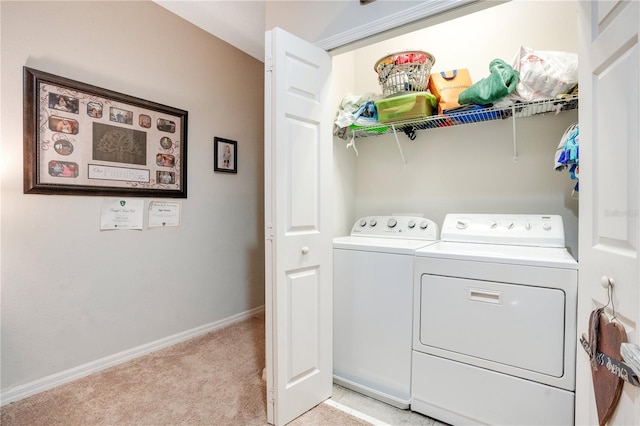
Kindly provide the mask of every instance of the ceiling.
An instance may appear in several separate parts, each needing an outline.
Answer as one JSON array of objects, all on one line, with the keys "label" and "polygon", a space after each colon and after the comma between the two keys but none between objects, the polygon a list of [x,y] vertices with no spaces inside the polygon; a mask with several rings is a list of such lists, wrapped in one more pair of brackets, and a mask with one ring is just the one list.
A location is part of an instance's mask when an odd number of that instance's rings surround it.
[{"label": "ceiling", "polygon": [[177,15],[259,60],[264,62],[265,0],[250,1],[234,1],[152,0],[156,3]]},{"label": "ceiling", "polygon": [[[409,22],[418,22],[422,19],[431,17],[446,16],[445,12],[453,12],[462,14],[508,1],[504,0],[481,1],[477,0],[391,0],[376,2],[377,7],[367,7],[367,13],[362,13],[360,2],[353,0],[339,0],[337,6],[329,8],[334,17],[330,20],[337,28],[327,27],[328,35],[319,34],[320,39],[316,41],[316,45],[327,50],[375,35],[387,37],[402,28],[396,35],[409,31],[410,26],[405,24]],[[266,0],[152,0],[157,4],[184,19],[264,63]],[[322,39],[323,35],[329,38]]]}]

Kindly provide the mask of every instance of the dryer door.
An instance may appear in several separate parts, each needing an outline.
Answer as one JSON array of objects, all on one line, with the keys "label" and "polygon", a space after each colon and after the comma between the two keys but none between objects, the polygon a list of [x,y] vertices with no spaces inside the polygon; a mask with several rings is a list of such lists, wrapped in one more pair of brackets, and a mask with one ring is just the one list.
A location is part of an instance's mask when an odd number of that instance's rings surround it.
[{"label": "dryer door", "polygon": [[465,361],[483,366],[487,361],[532,371],[555,377],[562,377],[564,372],[565,320],[565,295],[563,290],[424,274],[421,280],[421,305],[420,340],[422,344],[465,356]]}]

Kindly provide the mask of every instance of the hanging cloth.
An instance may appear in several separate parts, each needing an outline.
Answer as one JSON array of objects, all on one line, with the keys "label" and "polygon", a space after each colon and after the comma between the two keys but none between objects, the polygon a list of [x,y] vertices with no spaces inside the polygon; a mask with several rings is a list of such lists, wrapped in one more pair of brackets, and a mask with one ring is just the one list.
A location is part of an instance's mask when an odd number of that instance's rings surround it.
[{"label": "hanging cloth", "polygon": [[[568,169],[571,179],[578,181],[579,179],[579,125],[576,122],[567,128],[562,137],[559,144],[554,157],[554,170],[561,171]],[[577,182],[574,188],[574,192],[579,192],[579,182]]]}]

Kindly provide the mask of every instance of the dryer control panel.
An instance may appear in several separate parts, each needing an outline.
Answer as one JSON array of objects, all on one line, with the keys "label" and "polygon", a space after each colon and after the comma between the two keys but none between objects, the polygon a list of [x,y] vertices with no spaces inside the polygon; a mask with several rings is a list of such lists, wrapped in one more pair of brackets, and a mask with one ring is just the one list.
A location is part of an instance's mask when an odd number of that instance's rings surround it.
[{"label": "dryer control panel", "polygon": [[514,214],[448,214],[443,222],[441,240],[445,241],[529,246],[550,247],[565,247],[565,235],[562,217],[558,215]]},{"label": "dryer control panel", "polygon": [[417,216],[398,216],[369,216],[358,219],[352,227],[351,236],[358,236],[383,237],[408,239],[431,240],[437,240],[438,236],[438,225],[432,220]]}]

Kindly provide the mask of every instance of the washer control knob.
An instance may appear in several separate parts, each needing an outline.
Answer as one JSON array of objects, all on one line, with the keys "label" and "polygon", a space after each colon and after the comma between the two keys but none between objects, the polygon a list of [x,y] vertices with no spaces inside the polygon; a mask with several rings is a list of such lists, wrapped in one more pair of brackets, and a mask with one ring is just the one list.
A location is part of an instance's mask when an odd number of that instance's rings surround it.
[{"label": "washer control knob", "polygon": [[459,229],[466,229],[468,225],[468,223],[466,221],[462,220],[458,220],[456,226]]},{"label": "washer control knob", "polygon": [[369,221],[369,225],[372,227],[375,227],[377,225],[377,221],[376,219],[372,219]]},{"label": "washer control knob", "polygon": [[528,220],[525,224],[525,229],[527,230],[531,230],[532,228],[531,222],[529,221]]},{"label": "washer control knob", "polygon": [[361,219],[359,222],[359,226],[362,227],[366,226],[367,222],[365,219]]},{"label": "washer control knob", "polygon": [[490,228],[493,229],[497,228],[497,224],[498,225],[496,221],[491,221],[490,224]]},{"label": "washer control knob", "polygon": [[408,227],[409,229],[413,229],[415,227],[416,223],[414,220],[410,220],[408,223]]},{"label": "washer control knob", "polygon": [[394,218],[390,218],[387,223],[387,226],[390,228],[394,228],[397,224],[397,220]]},{"label": "washer control knob", "polygon": [[419,226],[421,230],[422,229],[427,229],[428,225],[428,222],[426,221],[422,221]]},{"label": "washer control knob", "polygon": [[551,230],[551,224],[547,222],[545,222],[542,227],[544,228],[542,229],[549,231],[547,230]]},{"label": "washer control knob", "polygon": [[509,222],[507,225],[507,229],[513,229],[514,225],[514,223],[513,222]]}]

